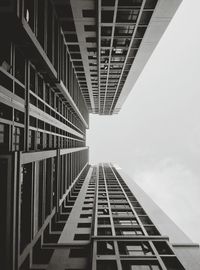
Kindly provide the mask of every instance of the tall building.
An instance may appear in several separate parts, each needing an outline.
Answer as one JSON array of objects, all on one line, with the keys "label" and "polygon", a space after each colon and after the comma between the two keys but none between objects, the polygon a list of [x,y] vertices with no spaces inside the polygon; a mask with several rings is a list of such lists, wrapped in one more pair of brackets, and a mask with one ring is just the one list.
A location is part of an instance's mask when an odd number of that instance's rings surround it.
[{"label": "tall building", "polygon": [[[86,130],[89,126],[89,113],[112,114],[119,111],[124,101],[174,14],[181,1],[176,0],[52,0],[1,0],[0,5],[0,178],[0,202],[1,224],[0,234],[1,268],[7,270],[92,269],[197,269],[190,267],[191,262],[188,258],[189,266],[184,266],[184,253],[186,249],[182,245],[173,249],[167,236],[161,234],[116,170],[111,165],[102,165],[92,168],[88,163],[88,148],[85,143],[86,137]],[[183,250],[178,255],[182,260],[178,259],[176,249]],[[191,242],[191,248],[198,249]]]},{"label": "tall building", "polygon": [[[199,245],[193,244],[152,201],[147,196],[131,179],[132,191],[127,184],[129,181],[125,175],[120,173],[112,164],[101,164],[98,166],[88,167],[87,173],[77,181],[75,185],[69,201],[73,201],[73,206],[68,207],[67,215],[68,217],[57,244],[43,244],[47,248],[52,249],[52,255],[47,268],[49,270],[77,269],[114,270],[181,270],[185,269],[192,270],[199,269],[200,265],[200,260]],[[166,235],[166,231],[170,236]]]}]

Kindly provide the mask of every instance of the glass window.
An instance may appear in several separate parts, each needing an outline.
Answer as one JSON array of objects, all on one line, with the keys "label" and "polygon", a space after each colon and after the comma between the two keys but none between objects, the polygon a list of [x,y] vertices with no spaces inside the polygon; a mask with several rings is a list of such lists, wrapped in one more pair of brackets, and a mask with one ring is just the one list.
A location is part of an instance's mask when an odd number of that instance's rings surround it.
[{"label": "glass window", "polygon": [[88,255],[88,250],[83,248],[77,248],[75,249],[76,248],[70,250],[69,258],[70,257],[74,258],[81,257],[87,257]]},{"label": "glass window", "polygon": [[27,0],[25,1],[24,2],[24,17],[27,22],[30,26],[33,31],[34,31],[34,27],[35,15],[35,4],[34,6],[35,1],[33,0]]},{"label": "glass window", "polygon": [[11,72],[12,68],[11,70],[11,47],[9,43],[9,42],[2,40],[1,43],[0,48],[1,52],[0,57],[0,66],[5,70],[8,72]]},{"label": "glass window", "polygon": [[130,235],[143,235],[143,233],[141,229],[137,228],[133,229],[135,228],[128,229],[127,227],[127,229],[117,228],[116,230],[116,234],[119,235],[125,235],[123,236]]},{"label": "glass window", "polygon": [[116,261],[110,260],[102,261],[104,260],[101,260],[97,261],[97,270],[112,270],[110,269],[115,270],[119,269],[117,268],[117,264]]},{"label": "glass window", "polygon": [[103,225],[110,224],[110,218],[98,218],[98,223],[99,225]]},{"label": "glass window", "polygon": [[113,20],[114,11],[110,10],[105,10],[101,12],[101,19],[102,23],[108,22],[112,22]]},{"label": "glass window", "polygon": [[115,254],[114,245],[112,241],[99,241],[97,244],[97,254],[100,255],[111,255]]},{"label": "glass window", "polygon": [[92,218],[92,214],[82,214],[81,213],[80,218]]},{"label": "glass window", "polygon": [[13,150],[16,151],[23,150],[24,134],[24,129],[18,127],[14,127],[13,136]]},{"label": "glass window", "polygon": [[167,242],[160,241],[156,241],[152,243],[154,244],[154,247],[155,245],[157,251],[158,251],[159,254],[173,254],[172,250],[170,248],[167,243]]},{"label": "glass window", "polygon": [[141,216],[140,219],[143,224],[152,224],[152,222],[148,216]]},{"label": "glass window", "polygon": [[1,149],[3,149],[8,150],[9,138],[9,126],[5,124],[0,124],[0,145]]},{"label": "glass window", "polygon": [[89,234],[75,234],[74,236],[74,240],[89,240],[90,236]]},{"label": "glass window", "polygon": [[122,266],[123,270],[159,270],[161,269],[158,264],[157,262],[143,262],[127,261],[122,261]]},{"label": "glass window", "polygon": [[43,99],[44,97],[43,96],[44,92],[43,85],[43,80],[39,75],[38,78],[38,96]]},{"label": "glass window", "polygon": [[35,146],[35,131],[33,130],[29,130],[29,150],[34,150]]},{"label": "glass window", "polygon": [[13,120],[12,118],[12,114],[13,110],[12,107],[9,106],[3,103],[0,103],[0,118],[3,118],[9,120]]},{"label": "glass window", "polygon": [[22,53],[19,49],[15,48],[15,76],[20,82],[24,84],[25,82],[25,59]]},{"label": "glass window", "polygon": [[127,11],[121,10],[119,10],[117,14],[117,18],[116,21],[119,22],[136,22],[139,12],[139,9],[132,9],[128,10],[125,10]]},{"label": "glass window", "polygon": [[163,261],[167,269],[168,270],[183,270],[185,269],[176,257],[163,257]]},{"label": "glass window", "polygon": [[123,220],[119,220],[119,224],[122,225],[126,226],[129,225],[138,225],[138,223],[136,219],[125,220],[121,219]]},{"label": "glass window", "polygon": [[113,217],[114,216],[126,216],[126,217],[130,216],[134,216],[133,212],[131,211],[122,211],[116,210],[118,211],[112,210]]},{"label": "glass window", "polygon": [[20,242],[20,247],[21,251],[23,250],[30,241],[31,237],[31,220],[32,194],[33,190],[32,185],[32,163],[27,163],[29,164],[23,165],[22,169],[21,188],[21,203],[20,208],[21,206],[20,219],[20,229],[21,233]]},{"label": "glass window", "polygon": [[153,254],[153,253],[148,242],[141,242],[133,241],[135,242],[130,241],[128,242],[118,242],[118,243],[120,254],[135,256],[141,256],[148,255],[148,256]]},{"label": "glass window", "polygon": [[80,228],[90,228],[91,227],[91,223],[78,223],[77,227]]},{"label": "glass window", "polygon": [[112,235],[112,231],[111,228],[98,228],[98,235]]},{"label": "glass window", "polygon": [[147,230],[148,235],[160,235],[160,234],[156,228],[155,226],[145,226],[146,232]]}]

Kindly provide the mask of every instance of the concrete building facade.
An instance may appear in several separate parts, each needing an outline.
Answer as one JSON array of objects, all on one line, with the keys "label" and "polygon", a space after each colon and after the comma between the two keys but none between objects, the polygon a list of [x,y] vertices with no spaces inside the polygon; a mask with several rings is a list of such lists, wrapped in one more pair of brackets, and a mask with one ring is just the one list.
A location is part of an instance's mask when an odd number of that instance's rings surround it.
[{"label": "concrete building facade", "polygon": [[[123,179],[112,165],[107,164],[91,167],[88,163],[88,148],[85,143],[86,139],[86,130],[89,126],[89,113],[108,114],[117,113],[131,89],[179,5],[181,1],[177,0],[61,0],[6,0],[0,2],[0,183],[1,194],[0,199],[1,225],[0,234],[1,268],[8,270],[39,270],[118,269],[196,269],[189,265],[197,265],[188,258],[186,267],[184,261],[188,254],[193,254],[199,248],[184,238],[185,244],[175,239],[173,244],[169,243],[169,238],[163,234],[166,230],[168,235],[173,231],[175,236],[179,235],[179,231],[170,230],[170,226],[161,226],[162,232],[155,226],[152,218],[147,215],[142,205],[145,201],[140,204]],[[160,215],[151,214],[159,224]],[[150,212],[157,208],[152,206]]]}]

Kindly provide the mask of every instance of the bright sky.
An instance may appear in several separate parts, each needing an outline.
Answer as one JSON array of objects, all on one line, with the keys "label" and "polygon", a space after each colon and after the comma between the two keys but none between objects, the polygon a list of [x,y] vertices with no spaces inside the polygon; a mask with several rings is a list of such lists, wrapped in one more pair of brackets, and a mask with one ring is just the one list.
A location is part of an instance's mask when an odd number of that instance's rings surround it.
[{"label": "bright sky", "polygon": [[200,37],[200,23],[199,16],[200,0],[183,0],[181,5],[133,89],[122,108],[119,114],[107,117],[94,115],[90,115],[90,128],[87,135],[87,143],[90,147],[90,162],[94,164],[104,161],[116,163],[136,181],[151,197],[176,223],[195,242],[200,242],[200,166],[199,162],[200,154]]}]

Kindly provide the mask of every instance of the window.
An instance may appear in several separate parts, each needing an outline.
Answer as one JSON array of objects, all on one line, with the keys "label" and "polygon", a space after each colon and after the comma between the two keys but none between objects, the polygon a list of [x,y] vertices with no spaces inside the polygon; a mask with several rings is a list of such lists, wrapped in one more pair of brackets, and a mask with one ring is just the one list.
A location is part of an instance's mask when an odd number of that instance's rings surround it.
[{"label": "window", "polygon": [[34,30],[34,26],[35,16],[34,12],[35,8],[34,3],[36,2],[33,0],[27,0],[29,1],[24,1],[24,17],[27,22],[30,26],[32,30],[33,32]]},{"label": "window", "polygon": [[114,223],[119,225],[126,226],[138,225],[138,223],[136,219],[114,219]]},{"label": "window", "polygon": [[127,229],[129,228],[125,229],[123,229],[119,228],[121,229],[116,229],[116,234],[119,235],[125,235],[123,236],[130,235],[143,235],[143,233],[141,229],[137,228],[133,229],[135,228]]},{"label": "window", "polygon": [[20,82],[24,84],[25,82],[25,59],[23,55],[20,50],[16,48],[15,51],[15,76]]},{"label": "window", "polygon": [[53,13],[52,6],[51,2],[48,2],[47,13],[48,14],[47,19],[47,27],[48,25],[47,30],[47,54],[50,60],[52,60],[52,52],[53,40],[52,36],[53,38],[53,29],[52,31],[53,25]]},{"label": "window", "polygon": [[78,223],[77,227],[80,228],[90,228],[91,227],[91,223]]},{"label": "window", "polygon": [[115,30],[115,36],[123,36],[132,35],[132,34],[134,30],[134,26],[119,26],[121,27],[116,27]]},{"label": "window", "polygon": [[85,9],[82,11],[83,17],[90,18],[95,18],[96,15],[95,10],[89,9],[85,10]]},{"label": "window", "polygon": [[90,199],[91,200],[92,199],[93,201],[94,197],[95,196],[86,196],[85,199]]},{"label": "window", "polygon": [[127,209],[131,210],[130,206],[128,205],[130,204],[112,204],[111,207],[113,209],[121,209],[119,210],[123,209]]},{"label": "window", "polygon": [[80,218],[92,218],[92,214],[82,214],[81,213]]},{"label": "window", "polygon": [[35,71],[33,67],[31,65],[30,68],[30,81],[29,86],[31,91],[35,92],[36,91],[35,86],[35,82],[36,78],[35,75]]},{"label": "window", "polygon": [[51,212],[52,208],[52,159],[50,158],[49,157],[46,161],[46,188],[45,205],[45,214],[46,218]]},{"label": "window", "polygon": [[126,216],[126,217],[130,216],[134,216],[133,212],[131,211],[121,211],[117,210],[116,212],[116,210],[112,210],[113,217],[114,216]]},{"label": "window", "polygon": [[37,16],[38,17],[37,20],[38,25],[37,30],[38,39],[41,45],[44,47],[44,33],[45,29],[44,25],[45,19],[44,21],[45,11],[45,1],[38,1],[38,5]]},{"label": "window", "polygon": [[44,162],[42,159],[40,162],[39,160],[37,166],[38,174],[38,230],[40,229],[44,221],[43,219],[44,209],[43,210],[44,199],[43,201],[44,193]]},{"label": "window", "polygon": [[82,210],[85,211],[92,211],[92,208],[90,207],[82,207]]},{"label": "window", "polygon": [[102,23],[112,22],[113,20],[114,11],[110,10],[105,10],[101,12],[101,16],[102,14],[101,19]]},{"label": "window", "polygon": [[165,265],[167,269],[168,270],[183,270],[185,269],[176,257],[164,257],[162,258]]},{"label": "window", "polygon": [[75,248],[77,249],[72,249],[70,250],[69,257],[75,258],[78,257],[87,257],[88,255],[88,250],[83,248]]},{"label": "window", "polygon": [[148,242],[135,242],[137,241],[131,242],[132,241],[128,242],[118,242],[118,243],[120,254],[134,256],[141,256],[148,255],[148,256],[153,254],[149,244]]},{"label": "window", "polygon": [[113,255],[115,254],[114,245],[112,241],[100,241],[98,242],[97,243],[97,255]]},{"label": "window", "polygon": [[23,150],[24,135],[23,132],[24,130],[23,129],[18,127],[14,127],[13,136],[13,150],[16,151]]},{"label": "window", "polygon": [[112,270],[110,269],[114,270],[117,270],[117,266],[116,261],[110,260],[102,261],[104,260],[101,260],[97,261],[97,270]]},{"label": "window", "polygon": [[101,27],[101,35],[104,36],[111,36],[112,32],[112,27]]},{"label": "window", "polygon": [[88,234],[75,234],[74,236],[74,240],[89,240],[90,239],[90,235]]},{"label": "window", "polygon": [[141,16],[139,24],[142,25],[148,25],[152,15],[152,11],[143,11],[142,15]]},{"label": "window", "polygon": [[122,266],[123,270],[161,270],[161,269],[158,264],[157,262],[148,262],[148,261],[144,263],[144,262],[127,261],[122,261]]},{"label": "window", "polygon": [[98,214],[101,215],[108,215],[109,213],[109,209],[108,208],[104,208],[102,209],[98,209]]},{"label": "window", "polygon": [[145,9],[154,9],[158,1],[159,0],[146,0],[145,7]]},{"label": "window", "polygon": [[117,19],[116,17],[117,22],[136,22],[139,12],[139,9],[129,9],[131,10],[122,11],[124,10],[119,10],[117,14]]},{"label": "window", "polygon": [[42,249],[42,243],[41,236],[36,243],[33,248],[32,257],[32,263],[35,264],[48,264],[52,255],[53,251],[52,249]]},{"label": "window", "polygon": [[35,131],[31,130],[29,130],[29,150],[34,150],[35,146]]},{"label": "window", "polygon": [[24,113],[16,109],[14,109],[14,121],[19,123],[24,124]]},{"label": "window", "polygon": [[5,43],[4,41],[6,40],[2,40],[1,43],[0,48],[1,52],[0,61],[0,65],[5,71],[10,72],[11,72],[11,48],[10,44],[8,44],[7,40]]},{"label": "window", "polygon": [[8,150],[9,138],[9,126],[5,124],[1,124],[0,122],[0,145],[1,149],[4,148],[2,149]]},{"label": "window", "polygon": [[160,234],[156,228],[154,227],[156,226],[145,226],[146,232],[147,230],[148,235],[160,235]]},{"label": "window", "polygon": [[107,202],[99,202],[98,205],[99,206],[102,208],[104,208],[108,207],[108,206]]},{"label": "window", "polygon": [[152,224],[152,222],[148,216],[141,216],[140,219],[143,224]]},{"label": "window", "polygon": [[88,205],[86,206],[91,206],[92,208],[93,204],[93,203],[86,201],[84,201],[84,204]]},{"label": "window", "polygon": [[7,104],[1,103],[0,104],[0,118],[3,118],[9,120],[13,120],[12,117],[12,111],[13,111],[11,107],[6,105]]},{"label": "window", "polygon": [[123,233],[121,234],[126,235],[130,235],[143,234],[141,232],[136,230],[135,232],[135,230],[131,231],[127,230],[126,232],[125,230],[121,232]]},{"label": "window", "polygon": [[115,4],[115,0],[102,0],[102,6],[114,6]]},{"label": "window", "polygon": [[112,231],[111,228],[98,228],[98,235],[112,235]]},{"label": "window", "polygon": [[110,224],[110,218],[98,218],[98,224],[101,225],[105,225]]},{"label": "window", "polygon": [[38,96],[42,99],[45,97],[43,96],[44,94],[43,84],[43,80],[38,74]]},{"label": "window", "polygon": [[43,147],[43,133],[38,131],[37,134],[37,147],[38,149],[42,149]]},{"label": "window", "polygon": [[22,179],[21,184],[21,204],[20,223],[20,229],[21,233],[20,244],[20,248],[22,252],[23,250],[29,242],[31,238],[31,218],[32,194],[33,190],[32,185],[32,163],[28,163],[22,167],[23,169]]},{"label": "window", "polygon": [[143,208],[139,207],[136,207],[135,210],[138,215],[146,215],[145,210],[144,212]]},{"label": "window", "polygon": [[165,254],[173,254],[173,253],[167,243],[162,241],[156,241],[152,243],[154,244],[154,247],[155,245],[157,252],[158,250],[158,253],[162,255]]},{"label": "window", "polygon": [[49,85],[46,85],[45,92],[45,99],[46,103],[48,103],[49,105],[50,99],[50,92]]}]

